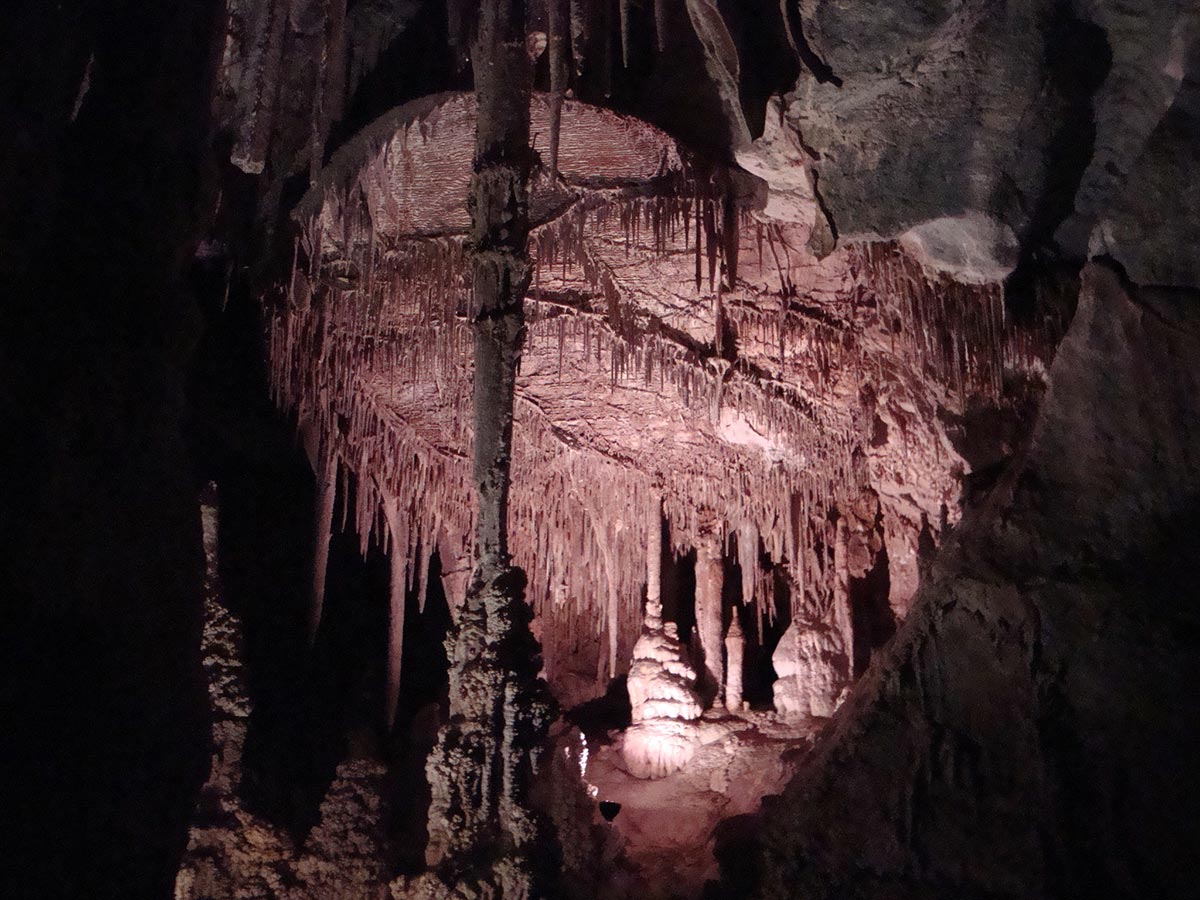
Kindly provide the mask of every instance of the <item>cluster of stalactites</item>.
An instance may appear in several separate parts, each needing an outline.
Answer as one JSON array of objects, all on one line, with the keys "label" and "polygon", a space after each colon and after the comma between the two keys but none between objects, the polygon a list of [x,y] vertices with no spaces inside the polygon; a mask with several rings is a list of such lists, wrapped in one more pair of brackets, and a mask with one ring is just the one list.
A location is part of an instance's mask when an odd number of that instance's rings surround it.
[{"label": "cluster of stalactites", "polygon": [[[656,484],[671,484],[663,505],[677,553],[696,546],[715,516],[721,540],[740,555],[743,602],[757,609],[760,626],[775,615],[773,566],[783,565],[795,585],[792,605],[812,604],[828,593],[829,568],[818,559],[823,518],[839,497],[863,483],[854,453],[865,437],[862,418],[836,419],[797,392],[717,356],[703,357],[671,340],[653,320],[624,297],[609,267],[588,247],[588,234],[622,235],[627,247],[640,246],[645,232],[662,253],[694,248],[698,288],[702,288],[705,258],[712,288],[734,220],[721,198],[593,196],[533,233],[535,275],[527,303],[531,350],[544,340],[557,349],[561,367],[607,370],[613,387],[629,383],[655,386],[716,419],[724,406],[791,441],[792,461],[740,458],[658,473],[623,465],[585,447],[568,447],[542,412],[518,396],[510,545],[514,561],[530,574],[529,597],[548,626],[547,668],[586,641],[598,644],[597,679],[615,676],[638,624],[639,565],[648,523],[628,514]],[[393,590],[423,588],[430,555],[444,541],[468,554],[473,528],[469,472],[470,323],[472,301],[462,238],[389,241],[376,234],[363,192],[356,201],[350,192],[336,209],[340,234],[313,219],[296,246],[292,271],[270,326],[273,396],[321,434],[321,456],[341,461],[336,471],[357,476],[353,520],[364,550],[374,537],[403,557],[393,573]],[[576,278],[597,301],[567,308],[541,291],[553,275],[560,283]],[[813,345],[827,370],[842,362],[833,328],[814,328]],[[403,598],[393,603],[395,621],[402,612]],[[431,408],[444,413],[428,425]]]},{"label": "cluster of stalactites", "polygon": [[[271,335],[273,385],[278,403],[294,410],[321,435],[321,456],[337,458],[342,497],[355,496],[354,505],[343,503],[341,528],[353,525],[365,550],[372,538],[385,545],[404,562],[393,589],[418,587],[422,594],[430,555],[443,540],[467,553],[473,528],[469,467],[469,424],[459,419],[452,432],[431,434],[404,417],[405,397],[421,379],[396,373],[385,342],[375,342],[353,329],[338,330],[336,314],[319,315],[311,305],[306,316],[297,307],[273,320]],[[547,664],[563,661],[584,641],[604,647],[597,659],[597,678],[613,677],[631,648],[623,642],[636,633],[641,586],[639,561],[650,525],[627,511],[640,508],[658,478],[588,450],[564,446],[554,427],[535,406],[518,402],[512,475],[510,551],[530,577],[529,596],[547,626]],[[722,542],[740,555],[743,602],[756,608],[760,622],[775,615],[770,561],[786,565],[799,590],[792,595],[823,597],[829,570],[813,548],[830,545],[819,536],[825,511],[860,478],[851,461],[852,443],[848,440],[820,454],[812,454],[803,473],[764,461],[715,473],[702,469],[672,472],[664,506],[675,551],[683,553],[697,544],[717,510]],[[459,366],[444,366],[443,403],[460,409],[469,395],[469,382]],[[350,472],[357,477],[353,493],[344,484]],[[420,407],[425,398],[417,395],[406,402]]]},{"label": "cluster of stalactites", "polygon": [[[830,410],[737,360],[729,362],[711,348],[707,356],[674,340],[657,320],[625,299],[610,268],[590,250],[586,236],[624,234],[625,247],[640,246],[643,227],[654,234],[653,252],[669,253],[689,244],[693,223],[697,226],[696,250],[705,245],[710,283],[729,241],[711,227],[728,201],[699,195],[695,199],[608,197],[581,203],[533,233],[534,278],[527,304],[527,346],[557,352],[560,373],[582,367],[607,374],[611,386],[638,385],[673,393],[686,406],[717,415],[722,405],[750,418],[764,433],[787,443],[806,462],[829,454],[831,444],[858,438],[862,422],[835,421]],[[462,239],[453,237],[386,242],[377,237],[364,203],[344,202],[333,218],[341,222],[343,235],[326,235],[330,228],[314,219],[298,244],[292,274],[286,290],[290,306],[303,309],[316,299],[329,319],[326,330],[357,336],[356,352],[367,367],[386,369],[389,377],[411,386],[431,376],[442,383],[463,381],[470,347],[468,323],[474,311]],[[815,360],[813,384],[819,397],[845,359],[843,334],[810,322],[804,344],[792,350]],[[565,297],[542,287],[552,278],[585,288]],[[697,280],[700,287],[701,257],[697,252]],[[754,316],[743,307],[735,315],[745,318]],[[713,345],[722,330],[714,321]]]},{"label": "cluster of stalactites", "polygon": [[856,305],[871,296],[878,308],[881,328],[890,336],[892,352],[906,355],[946,389],[961,409],[972,394],[995,399],[1004,394],[1006,376],[1048,365],[1066,326],[1062,321],[1041,320],[1035,328],[1017,326],[1006,314],[1003,286],[999,283],[980,285],[960,283],[944,275],[933,275],[895,243],[854,244],[849,253],[850,268],[856,279]]},{"label": "cluster of stalactites", "polygon": [[[464,423],[454,435],[431,434],[408,421],[398,400],[408,388],[375,374],[357,355],[371,348],[352,332],[332,329],[336,317],[318,315],[310,305],[307,316],[295,308],[273,320],[271,334],[273,386],[277,403],[296,410],[321,437],[321,458],[336,458],[341,497],[354,497],[354,504],[342,503],[340,528],[354,527],[364,550],[375,539],[403,563],[392,590],[417,588],[423,596],[430,555],[443,543],[467,556],[474,524],[469,465],[470,432]],[[550,422],[532,405],[518,403],[511,503],[510,552],[529,577],[528,595],[547,628],[546,662],[551,669],[581,643],[592,642],[605,648],[596,661],[598,678],[614,676],[632,648],[626,643],[637,630],[642,582],[640,563],[652,521],[633,514],[655,490],[652,476],[586,449],[566,447]],[[675,552],[685,553],[711,529],[712,510],[721,510],[720,539],[739,554],[743,575],[743,601],[757,608],[760,620],[775,614],[770,561],[787,565],[795,582],[819,597],[829,571],[811,548],[825,544],[819,536],[824,513],[855,480],[854,469],[846,458],[831,477],[815,468],[801,474],[764,463],[758,471],[743,465],[717,478],[705,471],[676,472],[663,504]],[[466,402],[466,380],[445,400],[451,407]],[[357,478],[354,492],[345,483],[351,473]]]}]

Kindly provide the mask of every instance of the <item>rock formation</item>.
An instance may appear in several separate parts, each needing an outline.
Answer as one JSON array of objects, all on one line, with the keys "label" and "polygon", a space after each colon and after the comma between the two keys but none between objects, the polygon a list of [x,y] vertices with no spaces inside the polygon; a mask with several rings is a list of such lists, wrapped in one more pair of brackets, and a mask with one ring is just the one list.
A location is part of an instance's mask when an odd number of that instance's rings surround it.
[{"label": "rock formation", "polygon": [[830,717],[836,709],[842,694],[851,681],[850,659],[840,633],[824,624],[792,622],[781,638],[771,660],[777,678],[772,686],[775,711],[787,716]]},{"label": "rock formation", "polygon": [[1105,264],[1091,264],[1084,272],[1079,311],[1050,373],[1050,388],[1029,449],[976,517],[964,523],[880,665],[873,665],[806,768],[765,816],[761,897],[926,896],[1186,896],[1195,834],[1175,826],[1181,798],[1198,796],[1194,772],[1179,767],[1171,748],[1196,741],[1196,718],[1177,716],[1183,687],[1197,671],[1195,649],[1168,636],[1193,616],[1178,588],[1197,572],[1196,546],[1184,533],[1194,526],[1199,434],[1176,417],[1186,395],[1195,390],[1196,308],[1163,291],[1133,287]]},{"label": "rock formation", "polygon": [[[7,302],[0,352],[0,414],[8,428],[2,519],[0,705],[5,716],[0,895],[164,900],[170,896],[546,896],[558,863],[616,896],[693,894],[724,865],[710,897],[1191,897],[1200,786],[1186,764],[1196,733],[1195,411],[1200,10],[1189,0],[739,0],[243,0],[101,5],[19,2],[0,41],[0,287]],[[428,733],[449,713],[430,764],[429,871],[417,874],[418,836],[383,833],[376,742],[411,787],[429,741],[407,741],[416,708]],[[528,802],[550,711],[537,677],[575,710],[558,778],[581,776],[556,813],[566,836],[556,843]],[[194,487],[212,478],[230,512],[220,539],[232,606],[205,603]],[[627,803],[598,820],[587,779],[587,747]],[[453,624],[448,674],[423,605],[444,587]],[[394,792],[407,822],[424,819],[424,784]],[[205,675],[218,751],[205,788]],[[772,690],[779,713],[738,708]],[[662,605],[694,645],[690,663]]]},{"label": "rock formation", "polygon": [[548,895],[555,872],[542,852],[544,825],[530,803],[530,793],[549,725],[550,709],[544,683],[538,679],[539,647],[529,630],[523,572],[511,566],[507,540],[514,387],[524,336],[523,300],[532,275],[526,249],[529,231],[528,190],[534,155],[529,145],[529,61],[526,57],[526,21],[524,0],[489,0],[482,6],[471,53],[478,106],[473,173],[468,197],[474,349],[472,478],[477,506],[471,582],[447,646],[450,659],[450,715],[425,766],[432,793],[426,861],[431,871],[407,887],[406,895],[431,900],[456,893],[505,900],[534,900]]},{"label": "rock formation", "polygon": [[252,708],[245,669],[245,646],[242,621],[228,607],[221,588],[217,559],[218,495],[211,482],[202,496],[201,507],[206,566],[205,589],[204,666],[213,713],[211,770],[191,825],[188,845],[174,885],[174,900],[203,900],[218,897],[234,900],[348,900],[387,895],[385,808],[381,796],[388,769],[380,760],[365,754],[342,761],[321,805],[318,824],[299,842],[286,829],[252,812],[239,795],[247,727]]},{"label": "rock formation", "polygon": [[745,638],[741,627],[739,614],[735,608],[731,615],[731,620],[725,636],[724,643],[726,654],[726,679],[724,691],[725,705],[732,712],[741,711],[743,703],[743,676],[745,645]]},{"label": "rock formation", "polygon": [[703,709],[695,687],[697,676],[678,637],[675,623],[662,622],[660,604],[648,604],[642,633],[635,645],[632,664],[627,679],[633,723],[623,735],[624,758],[630,772],[638,777],[657,777],[676,770],[686,763],[699,743],[696,725]]},{"label": "rock formation", "polygon": [[[661,529],[651,527],[646,557],[647,595],[642,631],[635,645],[626,684],[631,708],[631,725],[624,733],[622,746],[624,759],[629,771],[637,777],[658,777],[679,769],[690,758],[699,742],[696,724],[703,710],[696,688],[697,675],[678,636],[676,623],[664,622],[662,615],[660,566],[662,553]],[[651,504],[652,520],[661,520],[661,501],[656,497]]]}]

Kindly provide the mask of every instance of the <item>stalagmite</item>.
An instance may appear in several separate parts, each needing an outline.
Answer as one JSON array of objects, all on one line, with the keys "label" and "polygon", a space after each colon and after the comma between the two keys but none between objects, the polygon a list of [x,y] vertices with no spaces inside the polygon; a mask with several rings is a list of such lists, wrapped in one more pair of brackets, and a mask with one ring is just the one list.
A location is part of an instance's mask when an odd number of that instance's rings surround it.
[{"label": "stalagmite", "polygon": [[315,641],[322,615],[336,495],[338,465],[336,455],[331,451],[327,451],[317,485],[318,497],[315,518],[314,555],[312,589],[308,627],[309,643]]},{"label": "stalagmite", "polygon": [[721,692],[724,685],[723,648],[723,615],[722,598],[724,581],[723,560],[720,541],[714,534],[708,534],[697,545],[695,605],[697,636],[703,661],[703,676],[700,683],[701,694],[719,706],[722,702]]},{"label": "stalagmite", "polygon": [[654,528],[653,516],[647,547],[647,599],[641,633],[633,651],[633,660],[627,679],[633,725],[624,734],[623,756],[630,773],[641,778],[661,777],[682,767],[691,757],[699,740],[695,723],[701,715],[700,699],[695,690],[696,675],[679,640],[675,623],[663,623],[660,598],[661,530]]},{"label": "stalagmite", "polygon": [[678,769],[691,757],[697,742],[695,722],[701,715],[700,701],[694,689],[696,673],[688,662],[673,623],[663,623],[661,597],[662,528],[662,500],[656,493],[650,499],[645,561],[647,597],[640,636],[634,648],[632,663],[627,680],[633,726],[624,733],[623,755],[630,772],[638,777],[660,777]]},{"label": "stalagmite", "polygon": [[743,674],[745,641],[740,622],[740,618],[735,608],[731,616],[731,621],[725,637],[726,661],[725,704],[730,711],[741,711],[743,704]]}]

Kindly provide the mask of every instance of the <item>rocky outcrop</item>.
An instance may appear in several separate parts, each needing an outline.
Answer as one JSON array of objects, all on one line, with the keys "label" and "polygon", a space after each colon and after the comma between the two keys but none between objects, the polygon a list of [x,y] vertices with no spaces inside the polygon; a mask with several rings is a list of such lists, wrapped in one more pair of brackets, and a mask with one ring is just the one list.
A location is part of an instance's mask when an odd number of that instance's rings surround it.
[{"label": "rocky outcrop", "polygon": [[[1075,258],[1123,249],[1134,278],[1142,283],[1198,284],[1197,272],[1184,253],[1195,199],[1180,167],[1196,140],[1195,113],[1187,101],[1200,19],[1192,3],[1132,4],[1118,2],[994,4],[977,0],[899,5],[885,1],[849,4],[819,0],[802,0],[790,25],[809,68],[783,97],[781,112],[806,154],[793,157],[812,171],[816,198],[839,239],[900,237],[931,266],[971,281],[1004,278],[1028,253],[1048,249]],[[1151,220],[1170,224],[1147,231],[1142,224]]]},{"label": "rocky outcrop", "polygon": [[283,828],[250,811],[237,792],[243,773],[243,752],[251,709],[245,664],[245,644],[241,619],[225,605],[217,568],[217,486],[210,484],[202,497],[202,522],[206,561],[203,657],[213,715],[210,774],[192,819],[189,841],[174,887],[174,900],[204,900],[218,897],[233,900],[357,900],[386,897],[388,855],[384,833],[385,811],[380,794],[387,766],[365,754],[341,762],[320,807],[318,824],[299,842]]},{"label": "rocky outcrop", "polygon": [[1200,315],[1194,298],[1134,287],[1109,268],[1093,263],[1084,272],[1079,311],[1051,371],[1049,391],[1030,446],[979,512],[961,525],[889,650],[871,669],[781,800],[767,806],[760,897],[1185,897],[1191,894],[1196,832],[1179,826],[1200,810],[1200,783],[1187,759],[1200,734],[1189,687],[1200,672],[1200,660],[1187,637],[1197,627],[1191,587],[1200,571],[1200,550],[1195,539],[1200,478],[1200,434],[1192,411],[1200,384],[1192,362],[1200,351]]},{"label": "rocky outcrop", "polygon": [[820,625],[805,626],[794,621],[784,633],[772,657],[772,664],[778,678],[772,685],[774,705],[777,712],[788,717],[830,717],[837,708],[844,690],[851,681],[849,656],[837,631]]}]

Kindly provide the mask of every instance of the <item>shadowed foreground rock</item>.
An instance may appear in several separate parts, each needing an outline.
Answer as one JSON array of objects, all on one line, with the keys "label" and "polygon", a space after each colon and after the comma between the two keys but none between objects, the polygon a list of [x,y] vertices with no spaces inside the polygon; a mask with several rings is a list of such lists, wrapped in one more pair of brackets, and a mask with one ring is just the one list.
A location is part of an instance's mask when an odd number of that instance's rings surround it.
[{"label": "shadowed foreground rock", "polygon": [[1187,411],[1200,387],[1200,310],[1192,297],[1127,285],[1111,268],[1094,263],[1085,268],[1078,314],[1054,364],[1043,412],[1024,460],[1013,467],[979,515],[960,528],[883,662],[874,666],[783,798],[764,807],[761,898],[1189,896],[1197,832],[1179,825],[1195,815],[1197,775],[1180,767],[1200,735],[1197,719],[1181,714],[1197,675],[1195,584],[1200,572],[1196,527],[1200,519],[1200,429]]}]

